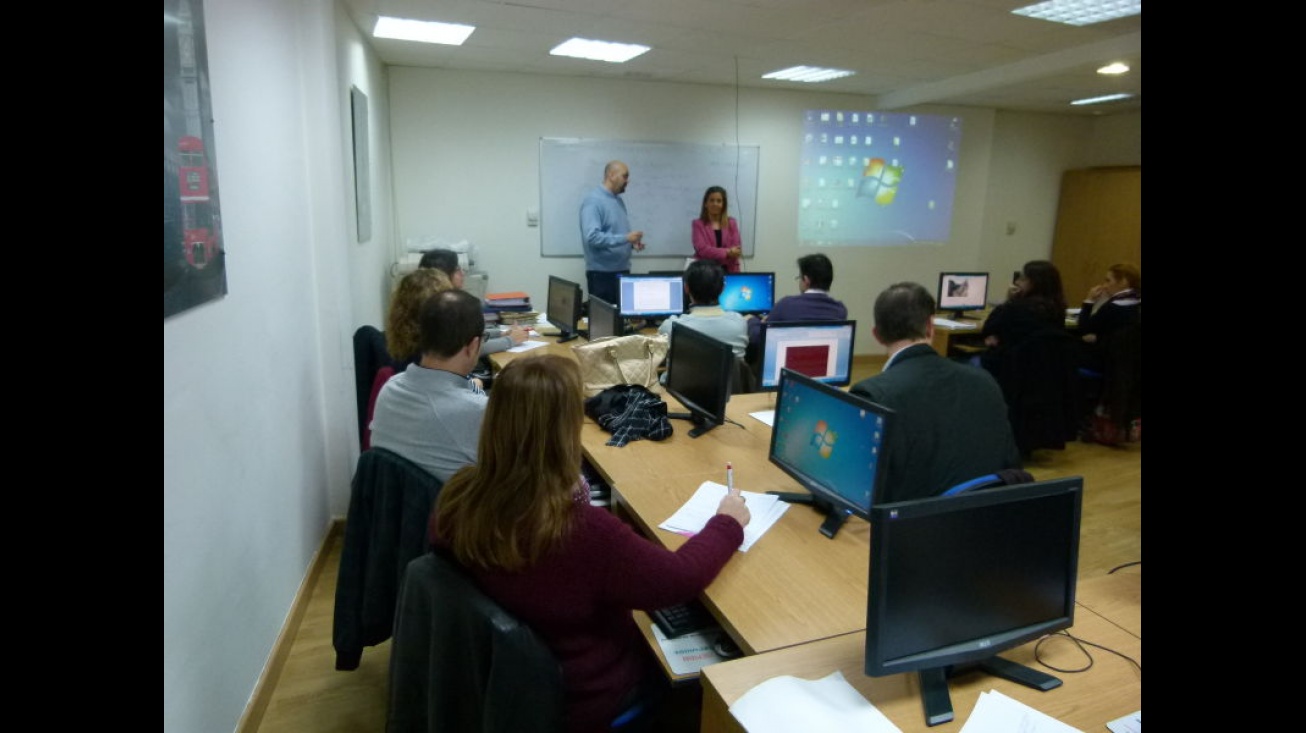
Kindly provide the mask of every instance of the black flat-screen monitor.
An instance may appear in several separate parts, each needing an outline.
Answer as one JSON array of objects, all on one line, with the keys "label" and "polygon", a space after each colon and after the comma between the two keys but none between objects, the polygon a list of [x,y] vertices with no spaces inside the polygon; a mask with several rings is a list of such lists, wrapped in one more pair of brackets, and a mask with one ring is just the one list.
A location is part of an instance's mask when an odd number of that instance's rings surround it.
[{"label": "black flat-screen monitor", "polygon": [[1057,678],[994,655],[1073,625],[1083,483],[1081,476],[976,490],[959,494],[875,505],[870,512],[871,537],[865,658],[865,674],[874,677],[917,671],[928,726],[954,719],[946,677],[977,666],[987,672],[1045,691],[1061,684]]},{"label": "black flat-screen monitor", "polygon": [[773,391],[779,387],[781,370],[787,368],[832,386],[848,386],[851,382],[856,321],[849,320],[841,321],[804,321],[762,322],[760,332],[761,350],[760,390]]},{"label": "black flat-screen monitor", "polygon": [[941,272],[937,294],[937,308],[942,311],[950,311],[953,318],[964,318],[966,313],[985,310],[987,303],[987,295],[989,272]]},{"label": "black flat-screen monitor", "polygon": [[581,286],[574,282],[550,275],[548,285],[546,308],[546,320],[559,330],[558,342],[565,342],[577,338],[577,323],[580,318],[583,296]]},{"label": "black flat-screen monitor", "polygon": [[589,333],[588,337],[591,341],[602,337],[619,336],[624,334],[625,328],[624,321],[617,307],[595,296],[591,295],[589,299],[589,310],[588,321]]},{"label": "black flat-screen monitor", "polygon": [[725,310],[747,314],[761,314],[770,312],[774,306],[775,276],[774,272],[751,272],[749,273],[726,273],[724,277],[724,288],[719,298],[719,306]]},{"label": "black flat-screen monitor", "polygon": [[672,315],[678,315],[684,312],[685,295],[682,275],[621,274],[619,278],[619,309],[623,318],[660,318]]},{"label": "black flat-screen monitor", "polygon": [[731,379],[737,358],[730,345],[680,322],[673,322],[671,331],[667,365],[666,391],[688,409],[687,413],[668,413],[668,417],[689,420],[695,424],[688,434],[695,438],[726,421],[726,408],[731,392]]},{"label": "black flat-screen monitor", "polygon": [[887,408],[789,369],[781,369],[768,459],[811,493],[770,492],[789,502],[810,504],[828,517],[819,531],[832,539],[849,515],[867,519],[884,480],[883,464],[887,430],[893,430],[894,412]]}]

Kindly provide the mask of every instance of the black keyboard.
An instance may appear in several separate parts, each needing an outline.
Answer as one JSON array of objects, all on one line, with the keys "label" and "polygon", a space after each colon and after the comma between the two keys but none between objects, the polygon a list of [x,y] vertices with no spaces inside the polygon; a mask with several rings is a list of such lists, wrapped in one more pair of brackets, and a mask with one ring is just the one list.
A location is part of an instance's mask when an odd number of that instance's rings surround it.
[{"label": "black keyboard", "polygon": [[708,610],[695,600],[687,603],[654,610],[649,614],[667,638],[676,638],[694,632],[709,628],[717,627],[718,623]]}]

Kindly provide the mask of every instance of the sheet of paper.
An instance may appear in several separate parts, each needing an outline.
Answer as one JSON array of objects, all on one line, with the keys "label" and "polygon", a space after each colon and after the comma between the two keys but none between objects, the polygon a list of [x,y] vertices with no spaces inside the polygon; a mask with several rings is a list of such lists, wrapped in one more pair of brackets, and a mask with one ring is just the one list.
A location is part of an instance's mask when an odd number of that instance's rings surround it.
[{"label": "sheet of paper", "polygon": [[[692,536],[701,530],[710,518],[715,515],[721,500],[728,490],[725,485],[705,480],[691,498],[669,518],[660,524],[659,528],[687,536]],[[746,552],[789,508],[789,504],[779,501],[775,495],[740,490],[750,513],[750,522],[744,529],[744,540],[740,552]]]},{"label": "sheet of paper", "polygon": [[1141,709],[1131,714],[1106,723],[1108,729],[1114,733],[1141,733]]},{"label": "sheet of paper", "polygon": [[548,342],[532,340],[527,340],[520,344],[506,350],[508,353],[518,353],[549,345]]},{"label": "sheet of paper", "polygon": [[978,323],[958,321],[934,316],[933,321],[934,325],[950,329],[958,329],[962,330],[969,329],[973,329],[978,327]]},{"label": "sheet of paper", "polygon": [[729,709],[732,714],[749,733],[788,733],[794,731],[857,731],[861,733],[901,733],[900,729],[846,681],[839,670],[821,680],[807,680],[785,675],[774,677],[759,684],[740,697]]},{"label": "sheet of paper", "polygon": [[749,413],[750,416],[769,426],[774,426],[775,409]]},{"label": "sheet of paper", "polygon": [[671,639],[667,639],[656,623],[649,625],[673,673],[680,675],[698,672],[702,667],[720,662],[725,660],[715,652],[713,645],[720,631],[719,627],[712,627]]},{"label": "sheet of paper", "polygon": [[960,728],[960,733],[1066,733],[1084,733],[1034,708],[994,690],[980,694],[976,704],[965,724]]}]

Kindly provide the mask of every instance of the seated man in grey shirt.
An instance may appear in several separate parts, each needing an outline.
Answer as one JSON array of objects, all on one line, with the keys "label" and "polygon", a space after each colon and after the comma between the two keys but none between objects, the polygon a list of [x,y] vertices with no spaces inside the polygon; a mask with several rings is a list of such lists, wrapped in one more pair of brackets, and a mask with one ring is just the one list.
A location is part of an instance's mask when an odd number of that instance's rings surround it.
[{"label": "seated man in grey shirt", "polygon": [[371,446],[392,451],[416,463],[442,481],[446,481],[459,469],[476,461],[480,429],[488,397],[468,377],[479,358],[484,325],[480,301],[474,296],[459,289],[439,293],[428,299],[421,308],[421,360],[387,381],[377,396],[371,428]]}]

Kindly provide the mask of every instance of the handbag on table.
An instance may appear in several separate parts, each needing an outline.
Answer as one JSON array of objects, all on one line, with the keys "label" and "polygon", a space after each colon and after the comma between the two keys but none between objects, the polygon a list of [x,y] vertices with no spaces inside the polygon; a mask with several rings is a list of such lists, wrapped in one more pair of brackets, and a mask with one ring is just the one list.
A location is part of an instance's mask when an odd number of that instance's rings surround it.
[{"label": "handbag on table", "polygon": [[662,334],[654,335],[633,334],[623,336],[603,337],[585,344],[574,345],[572,349],[579,363],[587,397],[591,397],[605,389],[619,385],[637,385],[652,389],[658,385],[658,368],[668,353],[670,344],[668,336]]}]

